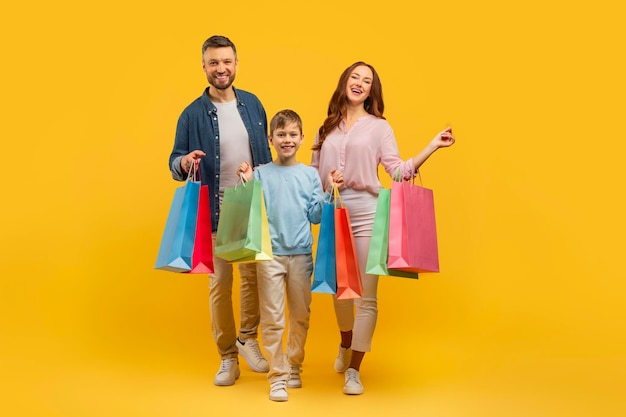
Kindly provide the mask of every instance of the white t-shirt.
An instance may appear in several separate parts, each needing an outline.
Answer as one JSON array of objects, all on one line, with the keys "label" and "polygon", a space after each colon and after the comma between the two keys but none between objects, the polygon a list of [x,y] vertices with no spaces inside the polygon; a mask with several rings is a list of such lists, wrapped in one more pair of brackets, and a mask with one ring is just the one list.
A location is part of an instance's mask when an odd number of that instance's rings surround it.
[{"label": "white t-shirt", "polygon": [[252,156],[248,134],[237,107],[237,100],[225,103],[212,103],[216,106],[218,119],[220,142],[220,170],[219,193],[222,198],[225,189],[236,185],[239,181],[237,174],[237,170],[241,163],[246,161],[252,165]]}]

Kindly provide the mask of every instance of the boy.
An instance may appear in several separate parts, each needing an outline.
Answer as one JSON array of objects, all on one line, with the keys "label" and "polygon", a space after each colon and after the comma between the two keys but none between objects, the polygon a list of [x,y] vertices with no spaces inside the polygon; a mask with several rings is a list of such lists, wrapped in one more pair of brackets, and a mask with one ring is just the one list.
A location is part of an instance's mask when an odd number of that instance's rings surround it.
[{"label": "boy", "polygon": [[[297,162],[296,155],[303,141],[302,122],[298,114],[291,110],[281,110],[270,121],[269,141],[276,151],[276,157],[271,163],[257,167],[254,172],[247,162],[242,163],[238,170],[249,180],[253,177],[262,182],[264,196],[272,244],[273,260],[258,262],[257,267],[262,340],[269,362],[270,401],[288,401],[287,388],[299,388],[303,385],[300,376],[309,324],[311,296],[311,277],[313,270],[311,223],[320,224],[324,196],[320,179],[316,169]],[[286,324],[285,313],[285,300],[289,309],[289,324],[286,353],[283,349],[282,340]],[[343,183],[342,172],[333,171],[329,174],[328,183]]]}]

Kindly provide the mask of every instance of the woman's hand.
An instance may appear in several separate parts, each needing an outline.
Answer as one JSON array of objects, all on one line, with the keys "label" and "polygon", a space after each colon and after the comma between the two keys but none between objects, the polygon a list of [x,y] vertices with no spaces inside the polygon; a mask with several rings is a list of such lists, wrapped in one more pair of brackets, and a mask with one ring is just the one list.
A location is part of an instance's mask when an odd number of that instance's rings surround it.
[{"label": "woman's hand", "polygon": [[451,146],[455,143],[455,139],[452,133],[452,127],[447,127],[446,129],[438,133],[421,152],[413,157],[412,160],[415,174],[421,166],[437,149]]},{"label": "woman's hand", "polygon": [[332,188],[333,185],[336,184],[339,186],[343,185],[344,181],[343,174],[341,171],[335,169],[330,171],[327,178],[327,184]]},{"label": "woman's hand", "polygon": [[455,143],[455,139],[452,133],[452,129],[453,128],[449,127],[444,130],[436,135],[431,141],[432,145],[437,148],[448,147]]}]

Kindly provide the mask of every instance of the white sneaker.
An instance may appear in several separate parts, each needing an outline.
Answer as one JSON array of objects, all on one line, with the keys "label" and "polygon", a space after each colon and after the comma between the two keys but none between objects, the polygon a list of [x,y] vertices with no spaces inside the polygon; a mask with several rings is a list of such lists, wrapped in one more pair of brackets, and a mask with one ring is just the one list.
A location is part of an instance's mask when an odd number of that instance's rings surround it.
[{"label": "white sneaker", "polygon": [[360,381],[359,371],[353,368],[348,368],[345,373],[345,383],[343,389],[343,393],[349,395],[358,395],[363,394],[364,390],[363,386]]},{"label": "white sneaker", "polygon": [[244,358],[252,370],[256,372],[269,372],[269,366],[267,361],[264,357],[261,351],[257,340],[252,338],[242,342],[237,338],[236,345],[240,353]]},{"label": "white sneaker", "polygon": [[287,382],[287,387],[290,388],[301,388],[302,386],[302,381],[300,376],[301,372],[301,366],[299,365],[292,365],[294,364],[290,365],[290,372],[289,379]]},{"label": "white sneaker", "polygon": [[216,375],[214,380],[214,384],[218,386],[229,386],[233,385],[240,375],[240,370],[238,364],[237,358],[226,358],[222,359],[220,367]]},{"label": "white sneaker", "polygon": [[340,343],[338,354],[334,364],[334,368],[336,372],[341,373],[345,372],[348,368],[350,364],[352,353],[351,348],[343,348]]},{"label": "white sneaker", "polygon": [[281,380],[282,381],[276,381],[270,384],[270,392],[269,399],[273,401],[283,402],[288,400],[288,394],[286,388],[286,382]]}]

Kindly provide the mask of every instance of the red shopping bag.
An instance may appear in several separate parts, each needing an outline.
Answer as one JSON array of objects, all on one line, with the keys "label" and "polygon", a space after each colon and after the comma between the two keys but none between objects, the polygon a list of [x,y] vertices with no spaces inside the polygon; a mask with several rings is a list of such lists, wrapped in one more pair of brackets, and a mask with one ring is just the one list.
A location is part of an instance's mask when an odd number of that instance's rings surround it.
[{"label": "red shopping bag", "polygon": [[192,259],[192,268],[188,273],[197,274],[209,274],[214,272],[212,240],[212,227],[208,185],[202,185],[200,188],[198,211]]},{"label": "red shopping bag", "polygon": [[335,187],[335,208],[334,212],[335,218],[335,235],[336,257],[336,274],[337,284],[336,299],[342,299],[361,298],[363,292],[360,271],[356,251],[348,210],[343,205],[336,186]]},{"label": "red shopping bag", "polygon": [[408,181],[392,182],[390,210],[388,268],[420,273],[429,272],[439,272],[439,264],[433,191]]}]

